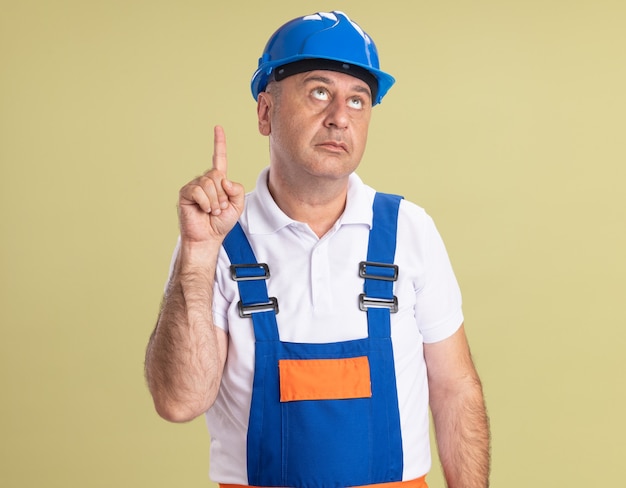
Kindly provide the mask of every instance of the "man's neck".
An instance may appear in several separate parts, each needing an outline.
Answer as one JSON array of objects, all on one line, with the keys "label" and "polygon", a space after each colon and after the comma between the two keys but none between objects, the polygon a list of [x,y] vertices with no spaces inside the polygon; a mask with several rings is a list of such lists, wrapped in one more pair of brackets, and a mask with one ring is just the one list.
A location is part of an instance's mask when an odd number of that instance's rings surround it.
[{"label": "man's neck", "polygon": [[268,179],[268,188],[275,202],[284,213],[292,219],[307,224],[319,238],[326,234],[335,224],[344,211],[346,205],[348,184],[347,179],[343,180],[322,181],[316,180],[298,186],[287,183],[272,175],[271,170]]}]

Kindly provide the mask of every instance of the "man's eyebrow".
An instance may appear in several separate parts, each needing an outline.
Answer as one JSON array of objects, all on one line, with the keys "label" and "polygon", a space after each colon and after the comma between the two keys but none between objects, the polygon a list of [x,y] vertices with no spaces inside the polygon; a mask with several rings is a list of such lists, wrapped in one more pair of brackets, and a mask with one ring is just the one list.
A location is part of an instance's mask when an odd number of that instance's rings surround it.
[{"label": "man's eyebrow", "polygon": [[[321,75],[311,75],[304,78],[303,83],[318,82],[330,85],[335,85],[332,79],[325,77]],[[371,93],[369,87],[363,86],[359,84],[354,84],[352,87],[353,90],[366,95],[371,98]]]},{"label": "man's eyebrow", "polygon": [[321,75],[310,75],[306,77],[302,80],[306,83],[312,81],[316,81],[328,84],[334,84],[332,80],[329,78],[325,77]]}]

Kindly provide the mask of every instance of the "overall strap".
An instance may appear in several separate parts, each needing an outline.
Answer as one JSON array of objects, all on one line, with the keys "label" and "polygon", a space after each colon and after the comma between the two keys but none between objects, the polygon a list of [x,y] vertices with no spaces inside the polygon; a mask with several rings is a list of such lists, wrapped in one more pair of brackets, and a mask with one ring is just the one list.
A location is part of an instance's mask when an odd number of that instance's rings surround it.
[{"label": "overall strap", "polygon": [[359,303],[360,309],[367,312],[369,332],[369,337],[390,337],[390,313],[395,313],[398,309],[397,297],[393,295],[393,285],[398,276],[398,266],[393,264],[395,256],[397,225],[399,207],[402,197],[383,193],[376,193],[373,208],[373,221],[369,236],[367,260],[359,263],[359,275],[365,279],[364,286],[364,292],[359,297]]},{"label": "overall strap", "polygon": [[279,339],[276,317],[278,310],[278,303],[276,298],[268,296],[266,281],[270,275],[268,266],[264,263],[258,263],[247,238],[238,221],[223,241],[223,246],[231,262],[230,270],[231,278],[237,282],[240,298],[238,305],[240,317],[252,317],[256,341],[275,341]]}]

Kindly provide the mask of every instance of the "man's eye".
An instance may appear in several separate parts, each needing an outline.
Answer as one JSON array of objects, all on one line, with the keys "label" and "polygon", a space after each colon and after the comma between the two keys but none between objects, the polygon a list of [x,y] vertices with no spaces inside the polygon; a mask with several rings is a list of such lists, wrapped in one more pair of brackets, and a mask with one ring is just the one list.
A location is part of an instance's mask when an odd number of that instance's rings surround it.
[{"label": "man's eye", "polygon": [[328,98],[328,93],[325,89],[321,88],[316,88],[318,89],[313,90],[312,95],[319,100],[327,100]]},{"label": "man's eye", "polygon": [[349,102],[350,107],[354,108],[359,109],[363,108],[363,103],[362,99],[358,98],[351,98]]}]

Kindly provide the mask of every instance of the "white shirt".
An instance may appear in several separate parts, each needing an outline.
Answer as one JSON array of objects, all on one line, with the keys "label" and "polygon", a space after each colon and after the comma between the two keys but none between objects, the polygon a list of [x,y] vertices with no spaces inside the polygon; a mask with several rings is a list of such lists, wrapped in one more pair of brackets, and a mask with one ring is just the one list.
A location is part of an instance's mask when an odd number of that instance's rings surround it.
[{"label": "white shirt", "polygon": [[[363,290],[363,279],[358,276],[358,263],[366,259],[375,190],[365,185],[356,174],[350,176],[346,209],[332,229],[320,239],[306,224],[292,220],[280,210],[272,198],[267,187],[268,168],[259,175],[256,190],[246,195],[245,208],[240,221],[258,261],[269,265],[271,277],[266,281],[269,297],[277,297],[280,311],[277,317],[280,339],[289,342],[320,343],[359,339],[367,336],[366,314],[358,309],[358,296]],[[423,355],[423,343],[438,342],[452,335],[462,325],[461,294],[443,243],[432,220],[422,208],[404,200],[400,205],[395,263],[399,266],[399,276],[393,290],[398,299],[399,311],[390,316],[401,425],[404,461],[403,481],[417,478],[429,472],[431,461],[429,439],[428,394],[426,367]],[[240,299],[236,283],[230,278],[228,257],[222,248],[217,267],[213,309],[215,324],[229,333],[229,349],[219,394],[214,406],[205,414],[211,438],[211,479],[217,483],[247,484],[246,461],[246,440],[254,367],[254,338],[252,320],[239,318],[237,303]]]}]

